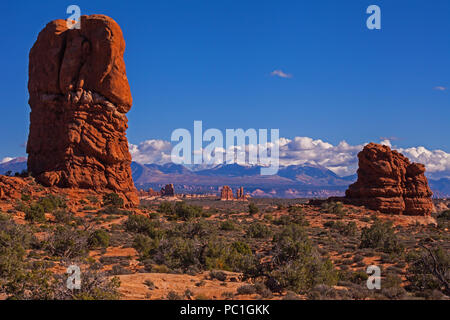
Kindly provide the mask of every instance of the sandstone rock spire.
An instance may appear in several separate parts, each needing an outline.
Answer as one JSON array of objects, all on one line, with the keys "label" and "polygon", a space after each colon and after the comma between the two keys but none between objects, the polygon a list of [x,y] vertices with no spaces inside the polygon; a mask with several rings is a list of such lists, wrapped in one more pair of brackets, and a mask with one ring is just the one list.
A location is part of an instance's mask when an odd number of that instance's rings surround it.
[{"label": "sandstone rock spire", "polygon": [[56,20],[49,23],[40,33],[29,54],[29,104],[31,108],[29,136],[27,146],[29,172],[43,185],[74,188],[84,188],[102,191],[110,190],[121,194],[131,203],[137,203],[138,199],[132,178],[130,165],[131,161],[126,135],[127,123],[126,113],[131,109],[132,99],[123,58],[125,43],[120,26],[112,19],[103,15],[81,16],[81,29],[68,29],[65,20]]}]

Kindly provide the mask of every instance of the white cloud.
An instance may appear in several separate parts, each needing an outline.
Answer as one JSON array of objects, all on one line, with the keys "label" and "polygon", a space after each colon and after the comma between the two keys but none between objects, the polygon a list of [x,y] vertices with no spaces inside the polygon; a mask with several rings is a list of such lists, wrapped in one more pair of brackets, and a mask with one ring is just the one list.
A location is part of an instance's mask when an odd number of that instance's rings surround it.
[{"label": "white cloud", "polygon": [[383,145],[390,147],[392,147],[391,141],[389,139],[385,139],[381,141],[380,144]]},{"label": "white cloud", "polygon": [[396,149],[410,159],[413,162],[417,162],[425,164],[427,173],[428,176],[433,178],[450,177],[450,154],[438,149],[439,150],[429,150],[422,146],[414,147],[402,149],[402,148]]},{"label": "white cloud", "polygon": [[443,91],[447,90],[447,88],[442,86],[437,86],[432,89],[439,91]]},{"label": "white cloud", "polygon": [[2,164],[10,161],[16,159],[12,157],[6,157],[4,158],[0,161],[0,164]]},{"label": "white cloud", "polygon": [[172,145],[169,141],[151,139],[142,142],[137,145],[129,143],[129,148],[133,161],[144,164],[153,163],[158,164],[162,164],[167,163],[171,161],[171,155]]},{"label": "white cloud", "polygon": [[[355,174],[358,166],[357,153],[361,151],[366,143],[355,145],[350,145],[345,140],[336,145],[319,139],[315,139],[308,137],[297,137],[290,139],[281,137],[278,141],[273,142],[279,145],[280,166],[297,165],[302,165],[307,164],[324,166],[340,176],[345,176]],[[417,162],[425,164],[428,176],[434,179],[445,177],[450,177],[450,153],[440,150],[429,150],[422,146],[406,148],[398,148],[387,138],[383,138],[380,144],[386,145],[402,153],[413,162]],[[130,144],[130,152],[134,161],[145,164],[150,163],[162,164],[171,162],[171,153],[172,145],[170,142],[162,140],[147,140],[137,145]],[[251,150],[257,150],[258,145],[247,145],[243,150],[247,153]],[[242,146],[230,147],[240,151]],[[221,152],[225,152],[224,148],[219,148],[215,151]],[[268,142],[266,146],[270,146],[272,142]],[[208,144],[205,141],[204,146]]]},{"label": "white cloud", "polygon": [[284,72],[281,70],[275,70],[271,72],[271,76],[277,76],[283,78],[292,78],[292,75]]}]

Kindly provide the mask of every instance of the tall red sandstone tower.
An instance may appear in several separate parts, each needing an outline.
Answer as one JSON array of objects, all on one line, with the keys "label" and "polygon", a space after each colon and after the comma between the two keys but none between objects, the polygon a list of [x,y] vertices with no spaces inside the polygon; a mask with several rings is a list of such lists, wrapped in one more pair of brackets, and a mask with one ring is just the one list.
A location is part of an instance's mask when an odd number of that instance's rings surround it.
[{"label": "tall red sandstone tower", "polygon": [[120,26],[112,19],[103,15],[81,16],[81,29],[68,29],[65,20],[56,20],[49,23],[40,33],[29,54],[29,103],[31,108],[29,137],[27,145],[28,161],[28,169],[37,181],[47,186],[109,190],[120,193],[131,203],[137,203],[138,199],[131,174],[131,158],[126,137],[127,121],[126,113],[131,109],[132,99],[123,58],[125,43]]}]

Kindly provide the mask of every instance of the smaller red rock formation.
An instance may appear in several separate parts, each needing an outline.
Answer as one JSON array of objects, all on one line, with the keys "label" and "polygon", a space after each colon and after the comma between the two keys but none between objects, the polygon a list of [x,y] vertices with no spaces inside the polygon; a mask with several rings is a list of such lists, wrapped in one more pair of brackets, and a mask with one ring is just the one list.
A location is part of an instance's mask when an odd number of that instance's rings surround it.
[{"label": "smaller red rock formation", "polygon": [[223,186],[222,190],[221,191],[221,196],[220,200],[225,200],[223,201],[230,200],[234,200],[234,198],[232,190],[229,186]]},{"label": "smaller red rock formation", "polygon": [[161,195],[164,196],[175,196],[175,193],[173,184],[168,184],[163,188],[161,190]]},{"label": "smaller red rock formation", "polygon": [[241,187],[237,189],[236,195],[236,199],[239,200],[247,200],[247,196],[244,194],[244,190],[242,186]]},{"label": "smaller red rock formation", "polygon": [[410,215],[421,215],[426,216],[431,214],[433,209],[433,204],[431,199],[432,193],[428,185],[427,179],[424,174],[425,168],[424,164],[415,163],[411,163],[408,158],[386,146],[370,143],[358,154],[359,161],[358,180],[354,184],[350,185],[346,193],[345,202],[359,205],[363,205],[370,209],[386,213]]},{"label": "smaller red rock formation", "polygon": [[140,191],[139,189],[138,196],[141,197],[150,197],[161,196],[161,193],[152,189],[153,188],[150,188],[146,191],[141,189]]}]

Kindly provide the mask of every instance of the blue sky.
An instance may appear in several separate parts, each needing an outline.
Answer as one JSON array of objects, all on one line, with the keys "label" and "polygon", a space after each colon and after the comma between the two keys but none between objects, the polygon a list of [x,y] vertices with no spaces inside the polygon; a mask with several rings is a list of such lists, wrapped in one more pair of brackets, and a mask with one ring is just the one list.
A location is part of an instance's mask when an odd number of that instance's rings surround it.
[{"label": "blue sky", "polygon": [[[171,132],[177,128],[192,129],[194,120],[202,120],[204,128],[279,128],[282,137],[306,136],[336,144],[343,140],[353,145],[371,141],[380,141],[380,137],[396,137],[395,144],[400,147],[424,146],[429,149],[441,149],[450,153],[450,0],[421,1],[381,0],[361,1],[177,1],[17,1],[0,4],[2,49],[0,53],[3,74],[0,79],[2,124],[0,128],[0,157],[25,155],[24,143],[27,139],[29,111],[27,85],[28,53],[40,30],[51,20],[68,17],[65,10],[69,4],[79,4],[82,14],[102,13],[113,17],[122,28],[127,45],[125,60],[134,101],[133,109],[128,113],[129,123],[128,138],[133,145],[148,139],[170,140]],[[382,30],[366,29],[366,8],[373,3],[381,7]],[[270,75],[275,69],[293,75],[289,79]]]}]

